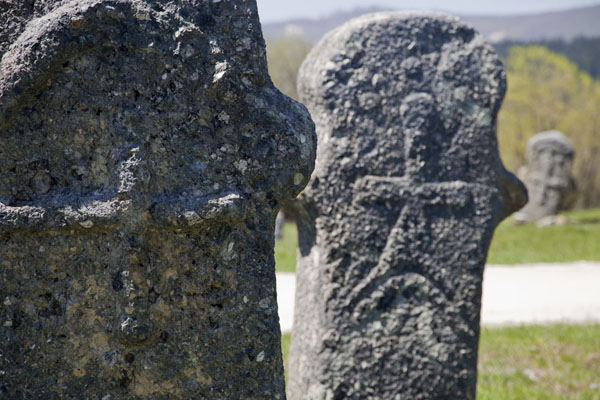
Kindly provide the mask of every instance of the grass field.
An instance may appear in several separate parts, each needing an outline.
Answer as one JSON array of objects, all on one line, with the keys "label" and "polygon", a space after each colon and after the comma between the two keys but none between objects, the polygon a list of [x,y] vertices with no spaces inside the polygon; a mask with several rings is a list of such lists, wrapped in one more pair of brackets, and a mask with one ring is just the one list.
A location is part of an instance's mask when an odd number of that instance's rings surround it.
[{"label": "grass field", "polygon": [[296,225],[293,223],[285,223],[283,230],[283,239],[275,242],[275,249],[276,271],[279,272],[294,272],[296,267],[296,252],[298,244],[298,235]]},{"label": "grass field", "polygon": [[[488,263],[493,264],[549,263],[558,262],[566,262],[582,260],[593,261],[600,261],[600,209],[574,211],[563,214],[569,222],[569,224],[544,227],[538,227],[534,224],[515,225],[510,218],[500,224],[496,230],[488,257]],[[284,239],[276,243],[275,252],[277,272],[294,272],[296,263],[297,231],[295,225],[287,222],[284,228]]]},{"label": "grass field", "polygon": [[510,264],[567,262],[580,260],[595,261],[600,261],[600,209],[592,209],[590,210],[581,210],[562,214],[567,218],[569,224],[544,227],[538,227],[534,224],[528,224],[517,226],[510,219],[500,224],[496,230],[488,257],[488,264]]},{"label": "grass field", "polygon": [[527,399],[544,400],[548,399],[600,400],[600,325],[582,326],[553,325],[504,328],[483,328],[480,345],[478,391],[478,400],[516,400]]},{"label": "grass field", "polygon": [[[553,325],[551,326],[537,326],[483,329],[480,344],[478,390],[477,400],[600,400],[600,325],[577,326]],[[282,349],[286,364],[289,348],[290,334],[283,336]]]}]

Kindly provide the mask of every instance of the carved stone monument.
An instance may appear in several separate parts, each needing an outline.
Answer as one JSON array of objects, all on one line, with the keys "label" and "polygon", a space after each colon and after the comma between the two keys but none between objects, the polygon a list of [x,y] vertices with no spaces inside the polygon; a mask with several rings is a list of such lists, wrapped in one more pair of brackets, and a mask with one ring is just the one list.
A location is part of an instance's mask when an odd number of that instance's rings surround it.
[{"label": "carved stone monument", "polygon": [[316,137],[307,109],[276,91],[267,73],[264,43],[254,0],[224,1],[92,0],[63,1],[1,2],[0,39],[0,353],[0,399],[281,399],[285,398],[276,297],[273,250],[275,217],[280,203],[293,197],[305,186],[313,167]]},{"label": "carved stone monument", "polygon": [[535,135],[527,142],[527,165],[519,170],[519,175],[526,185],[529,193],[529,201],[525,207],[515,214],[515,221],[520,222],[538,221],[545,217],[553,216],[562,210],[568,209],[573,203],[575,191],[575,181],[571,174],[571,168],[575,152],[575,148],[567,138],[559,131],[547,131]]},{"label": "carved stone monument", "polygon": [[315,173],[296,206],[300,240],[295,315],[289,364],[288,398],[292,400],[373,399],[475,399],[482,277],[488,247],[497,223],[527,201],[523,184],[503,169],[496,145],[496,116],[506,90],[505,74],[496,53],[472,28],[451,17],[437,14],[401,12],[372,14],[354,20],[328,34],[312,51],[300,70],[299,90],[316,123],[319,144]]}]

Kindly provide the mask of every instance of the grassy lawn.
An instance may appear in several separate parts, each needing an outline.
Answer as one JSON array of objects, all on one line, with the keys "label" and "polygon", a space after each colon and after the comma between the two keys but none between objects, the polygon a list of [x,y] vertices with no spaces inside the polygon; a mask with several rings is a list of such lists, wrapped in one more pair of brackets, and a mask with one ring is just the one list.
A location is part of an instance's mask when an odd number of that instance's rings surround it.
[{"label": "grassy lawn", "polygon": [[600,325],[579,326],[554,325],[505,328],[493,328],[483,329],[480,343],[478,400],[553,399],[600,400]]},{"label": "grassy lawn", "polygon": [[[566,262],[582,260],[593,261],[600,261],[600,209],[592,209],[569,212],[564,214],[569,222],[565,225],[538,227],[534,224],[514,225],[511,219],[504,221],[496,230],[488,258],[488,263],[495,264],[510,264]],[[286,223],[284,227],[284,239],[276,243],[275,252],[277,272],[294,272],[296,261],[297,233],[295,224]]]},{"label": "grassy lawn", "polygon": [[496,230],[488,258],[488,263],[495,264],[506,264],[568,262],[581,260],[600,261],[600,209],[574,211],[562,214],[569,220],[568,224],[544,227],[538,227],[534,224],[528,224],[517,226],[509,219],[500,224]]},{"label": "grassy lawn", "polygon": [[283,239],[275,242],[275,249],[276,271],[279,272],[295,272],[296,264],[296,252],[298,244],[298,235],[295,223],[285,223],[283,230]]},{"label": "grassy lawn", "polygon": [[[600,400],[600,325],[577,326],[553,325],[551,326],[537,326],[483,329],[481,337],[479,363],[478,400]],[[283,336],[282,349],[286,364],[289,348],[290,334]]]}]

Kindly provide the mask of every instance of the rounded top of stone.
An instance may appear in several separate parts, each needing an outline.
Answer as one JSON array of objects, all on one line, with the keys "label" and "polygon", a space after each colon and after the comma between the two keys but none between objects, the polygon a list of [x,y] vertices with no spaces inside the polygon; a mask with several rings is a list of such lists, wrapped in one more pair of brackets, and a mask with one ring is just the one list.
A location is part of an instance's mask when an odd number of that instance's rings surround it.
[{"label": "rounded top of stone", "polygon": [[569,139],[561,132],[557,130],[551,130],[538,133],[529,139],[527,145],[528,153],[531,152],[536,151],[542,148],[551,147],[568,155],[573,155],[575,152],[575,148]]},{"label": "rounded top of stone", "polygon": [[367,25],[374,22],[379,23],[391,20],[397,21],[400,20],[410,20],[414,21],[420,19],[425,20],[429,19],[444,20],[454,23],[458,23],[467,26],[471,27],[458,17],[453,15],[441,12],[417,10],[401,10],[399,11],[388,11],[368,13],[355,18],[341,25],[329,33],[340,31],[354,29],[362,25]]},{"label": "rounded top of stone", "polygon": [[[499,108],[504,95],[505,85],[505,75],[500,61],[491,46],[487,44],[482,36],[474,30],[472,26],[449,14],[433,12],[413,11],[397,11],[366,14],[343,24],[326,34],[309,55],[300,70],[299,91],[309,94],[311,90],[317,90],[330,80],[330,75],[356,67],[362,53],[368,52],[374,60],[369,63],[371,72],[408,68],[414,70],[420,68],[416,59],[426,58],[435,64],[452,62],[458,70],[446,72],[458,75],[461,66],[455,63],[457,57],[464,56],[462,62],[472,62],[465,57],[472,55],[479,57],[478,66],[491,72],[498,71],[497,82],[490,82],[489,89],[499,89],[492,93],[493,106]],[[407,60],[406,65],[398,65],[386,55],[393,55],[400,61]],[[449,55],[454,59],[445,59],[442,55]],[[353,83],[342,79],[344,85]]]},{"label": "rounded top of stone", "polygon": [[[371,175],[407,177],[417,182],[470,181],[494,185],[499,163],[495,133],[495,119],[506,89],[505,74],[500,59],[488,43],[470,26],[447,14],[409,11],[368,14],[355,19],[328,33],[309,54],[300,70],[298,85],[302,100],[308,107],[318,128],[319,144],[315,175],[331,177],[331,170],[342,162],[352,181],[352,176]],[[471,168],[484,161],[490,168]]]}]

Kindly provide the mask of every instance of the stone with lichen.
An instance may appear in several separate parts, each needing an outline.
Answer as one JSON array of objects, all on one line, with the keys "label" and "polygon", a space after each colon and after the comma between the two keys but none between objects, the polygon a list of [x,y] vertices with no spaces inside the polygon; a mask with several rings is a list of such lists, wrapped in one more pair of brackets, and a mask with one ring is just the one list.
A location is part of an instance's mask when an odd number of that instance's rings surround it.
[{"label": "stone with lichen", "polygon": [[0,1],[0,254],[0,398],[173,399],[284,399],[284,384],[276,301],[273,250],[274,222],[280,203],[295,196],[305,185],[313,168],[316,137],[306,109],[275,90],[267,73],[264,43],[254,0],[191,0],[169,1],[146,0]]}]

